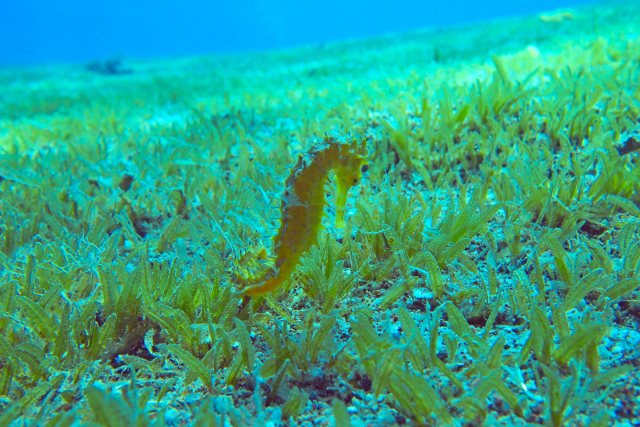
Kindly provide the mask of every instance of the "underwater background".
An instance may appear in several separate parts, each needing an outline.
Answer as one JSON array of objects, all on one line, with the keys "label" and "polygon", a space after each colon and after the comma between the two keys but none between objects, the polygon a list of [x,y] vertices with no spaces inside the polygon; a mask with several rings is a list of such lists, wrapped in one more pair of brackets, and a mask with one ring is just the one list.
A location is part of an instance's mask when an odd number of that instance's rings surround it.
[{"label": "underwater background", "polygon": [[288,2],[114,2],[4,2],[0,16],[0,426],[340,426],[640,426],[640,1],[599,2]]},{"label": "underwater background", "polygon": [[198,55],[214,53],[288,48],[370,36],[429,27],[442,27],[512,16],[532,14],[589,3],[583,0],[510,1],[506,0],[478,1],[454,0],[446,2],[422,0],[380,1],[343,1],[305,2],[290,0],[246,0],[226,2],[218,1],[185,0],[178,3],[169,0],[141,1],[112,0],[89,3],[77,0],[46,2],[35,0],[5,0],[0,18],[0,64],[15,64],[87,61],[119,56],[135,58]]}]

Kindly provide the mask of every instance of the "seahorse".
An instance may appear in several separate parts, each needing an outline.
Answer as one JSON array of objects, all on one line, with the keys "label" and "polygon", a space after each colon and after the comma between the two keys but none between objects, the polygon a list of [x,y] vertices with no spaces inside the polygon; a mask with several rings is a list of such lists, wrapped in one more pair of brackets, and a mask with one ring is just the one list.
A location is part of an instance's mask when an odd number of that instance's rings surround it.
[{"label": "seahorse", "polygon": [[344,228],[345,222],[344,217],[348,191],[359,182],[362,176],[362,167],[368,163],[366,159],[368,153],[365,140],[347,139],[339,139],[335,137],[326,137],[321,141],[314,144],[305,152],[299,155],[297,162],[291,169],[281,196],[280,216],[280,225],[277,233],[273,238],[273,247],[274,267],[258,280],[253,281],[256,285],[247,287],[243,292],[247,295],[255,296],[273,291],[290,279],[303,254],[318,244],[318,233],[323,228],[322,219],[327,216],[324,186],[332,170],[335,174],[336,188],[336,213],[335,224],[336,228]]},{"label": "seahorse", "polygon": [[230,267],[231,276],[231,280],[235,283],[241,286],[253,285],[256,277],[263,277],[270,269],[273,264],[273,258],[269,255],[267,250],[259,239],[250,240],[246,248],[238,253],[233,255]]}]

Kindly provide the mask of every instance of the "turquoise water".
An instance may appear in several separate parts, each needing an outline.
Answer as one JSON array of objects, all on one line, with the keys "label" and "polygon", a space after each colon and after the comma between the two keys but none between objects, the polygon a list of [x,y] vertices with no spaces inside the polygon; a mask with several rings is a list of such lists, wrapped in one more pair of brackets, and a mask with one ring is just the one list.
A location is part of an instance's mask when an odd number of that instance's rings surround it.
[{"label": "turquoise water", "polygon": [[166,0],[133,2],[124,0],[92,2],[69,0],[50,2],[34,0],[8,0],[3,2],[0,17],[0,64],[16,64],[54,62],[79,62],[121,56],[132,58],[200,54],[220,52],[282,48],[376,35],[427,27],[440,27],[510,16],[533,14],[588,3],[580,0],[511,1],[505,0],[479,1],[469,0],[435,1],[419,0],[385,1],[343,1],[303,2],[292,0],[247,0],[230,2],[189,0],[179,2]]}]

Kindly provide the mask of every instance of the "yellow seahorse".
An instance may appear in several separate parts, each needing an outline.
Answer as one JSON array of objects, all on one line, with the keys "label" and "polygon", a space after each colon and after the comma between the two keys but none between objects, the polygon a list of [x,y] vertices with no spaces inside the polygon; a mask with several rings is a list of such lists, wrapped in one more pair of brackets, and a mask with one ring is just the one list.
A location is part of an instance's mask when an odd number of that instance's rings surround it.
[{"label": "yellow seahorse", "polygon": [[285,188],[281,196],[281,213],[279,230],[273,238],[275,263],[274,268],[261,277],[252,281],[255,285],[244,289],[245,294],[255,296],[275,290],[290,278],[300,261],[301,256],[313,246],[318,244],[318,234],[322,227],[322,218],[326,216],[324,209],[327,204],[324,193],[324,184],[328,180],[330,172],[334,171],[337,188],[336,203],[336,228],[345,228],[344,215],[348,191],[360,181],[363,166],[368,163],[365,158],[368,154],[365,140],[340,140],[335,137],[325,137],[323,141],[316,143],[307,151],[299,155],[296,165],[291,169],[289,177],[285,180]]}]

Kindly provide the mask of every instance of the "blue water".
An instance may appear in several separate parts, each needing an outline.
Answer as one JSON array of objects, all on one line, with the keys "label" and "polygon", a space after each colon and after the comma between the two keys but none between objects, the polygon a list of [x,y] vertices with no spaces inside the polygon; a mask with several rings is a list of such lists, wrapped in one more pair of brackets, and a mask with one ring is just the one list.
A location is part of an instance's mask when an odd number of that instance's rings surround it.
[{"label": "blue water", "polygon": [[532,14],[587,3],[579,0],[488,0],[484,1],[470,0],[402,0],[394,1],[372,0],[325,0],[321,1],[289,0],[233,0],[229,1],[175,0],[83,0],[2,0],[0,7],[0,65],[56,62],[77,62],[121,56],[134,58],[201,54],[236,51],[273,49],[320,43],[349,38],[355,38],[425,27],[444,26],[516,15]]}]

